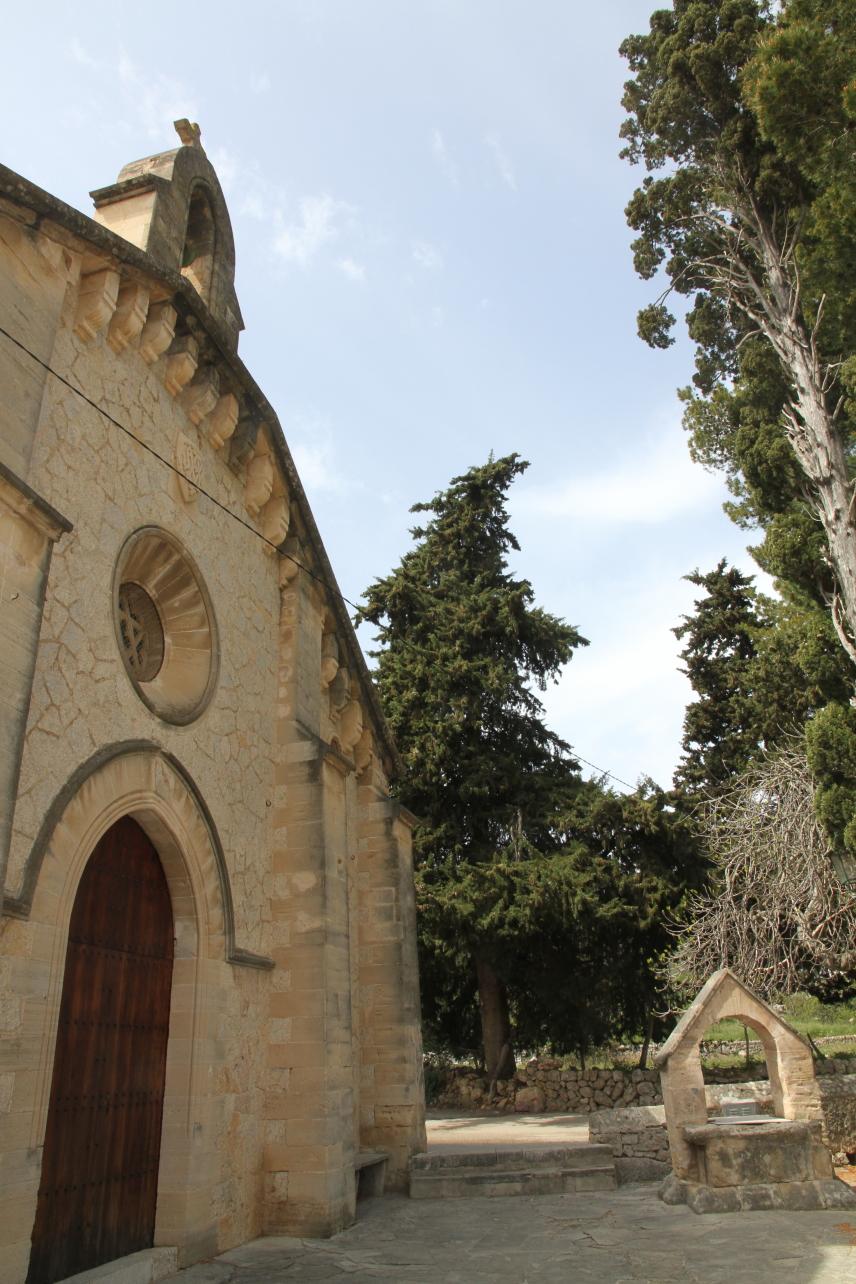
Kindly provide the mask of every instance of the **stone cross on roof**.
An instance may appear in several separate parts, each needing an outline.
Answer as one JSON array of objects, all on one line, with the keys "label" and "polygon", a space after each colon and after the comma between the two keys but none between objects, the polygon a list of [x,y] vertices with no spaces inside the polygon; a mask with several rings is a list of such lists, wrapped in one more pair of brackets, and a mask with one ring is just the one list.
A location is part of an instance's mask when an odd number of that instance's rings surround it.
[{"label": "stone cross on roof", "polygon": [[185,145],[189,145],[201,147],[201,130],[198,123],[191,123],[186,117],[178,120],[174,121],[174,127],[181,141]]}]

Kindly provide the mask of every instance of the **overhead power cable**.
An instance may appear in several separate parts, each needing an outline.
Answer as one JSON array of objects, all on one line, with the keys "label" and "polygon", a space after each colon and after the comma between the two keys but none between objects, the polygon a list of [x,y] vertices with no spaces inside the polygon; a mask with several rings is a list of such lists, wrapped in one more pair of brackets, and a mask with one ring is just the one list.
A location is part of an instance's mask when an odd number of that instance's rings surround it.
[{"label": "overhead power cable", "polygon": [[[35,353],[0,324],[0,333],[54,378],[82,400],[111,424],[212,503],[217,508],[270,548],[288,560],[333,594],[338,596],[359,615],[363,615],[363,608],[342,594],[340,589],[297,558],[271,541],[240,515],[219,500],[109,412],[92,399],[87,394]],[[634,787],[611,772],[587,760],[570,746],[577,759],[597,772],[634,792]],[[405,638],[399,638],[398,642],[429,659],[436,660],[436,655]],[[428,590],[421,590],[425,597],[436,596]]]}]

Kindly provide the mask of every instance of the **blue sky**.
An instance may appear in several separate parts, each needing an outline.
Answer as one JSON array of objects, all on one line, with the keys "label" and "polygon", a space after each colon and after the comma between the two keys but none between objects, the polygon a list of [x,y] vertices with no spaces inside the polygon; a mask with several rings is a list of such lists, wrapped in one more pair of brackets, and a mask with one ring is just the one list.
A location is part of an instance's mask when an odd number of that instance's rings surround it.
[{"label": "blue sky", "polygon": [[624,35],[647,28],[652,0],[614,0],[595,6],[560,0],[249,0],[242,4],[61,4],[11,7],[4,16],[4,69],[0,97],[3,163],[88,213],[88,190],[111,183],[126,161],[177,145],[171,122],[184,115],[199,122],[231,207],[238,259],[237,286],[246,326],[239,351],[280,415],[343,592],[351,599],[396,563],[408,545],[409,508],[488,455],[519,451],[532,465],[512,494],[513,526],[523,547],[515,568],[532,580],[539,603],[570,621],[591,641],[545,698],[550,724],[592,762],[633,783],[644,773],[667,785],[678,756],[682,716],[689,693],[670,628],[692,607],[693,589],[680,578],[696,567],[708,571],[722,556],[750,571],[745,536],[722,515],[724,486],[689,461],[674,390],[691,376],[691,346],[682,340],[666,353],[653,353],[635,337],[635,314],[651,292],[633,273],[623,209],[639,176],[618,158],[621,87],[627,71],[616,50]]}]

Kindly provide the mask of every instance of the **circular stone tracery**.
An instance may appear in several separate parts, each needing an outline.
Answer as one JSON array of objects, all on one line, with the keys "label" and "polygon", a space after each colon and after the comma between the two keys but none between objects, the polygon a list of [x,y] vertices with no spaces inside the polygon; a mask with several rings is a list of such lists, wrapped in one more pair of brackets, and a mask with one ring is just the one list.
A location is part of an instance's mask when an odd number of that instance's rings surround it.
[{"label": "circular stone tracery", "polygon": [[162,667],[164,655],[164,630],[154,602],[140,585],[126,580],[120,586],[118,596],[119,629],[123,656],[127,670],[136,681],[147,682],[155,678]]},{"label": "circular stone tracery", "polygon": [[210,599],[197,569],[176,538],[159,528],[147,527],[130,536],[121,550],[114,576],[114,620],[117,640],[126,671],[136,691],[148,708],[166,721],[184,725],[201,714],[213,693],[217,669],[216,629]]}]

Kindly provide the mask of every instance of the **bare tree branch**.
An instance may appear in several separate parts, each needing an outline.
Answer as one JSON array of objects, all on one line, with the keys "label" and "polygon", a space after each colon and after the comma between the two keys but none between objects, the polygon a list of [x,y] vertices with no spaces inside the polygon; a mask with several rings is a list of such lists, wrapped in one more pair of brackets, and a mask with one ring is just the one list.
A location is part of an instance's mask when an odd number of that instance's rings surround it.
[{"label": "bare tree branch", "polygon": [[840,884],[830,859],[829,846],[814,811],[814,784],[800,742],[793,742],[741,777],[726,791],[710,798],[700,807],[700,825],[714,869],[710,890],[694,896],[688,908],[687,921],[675,929],[678,945],[667,966],[667,978],[672,988],[695,992],[715,969],[728,964],[751,987],[769,999],[803,989],[819,981],[829,985],[852,976],[856,967],[856,896]]}]

